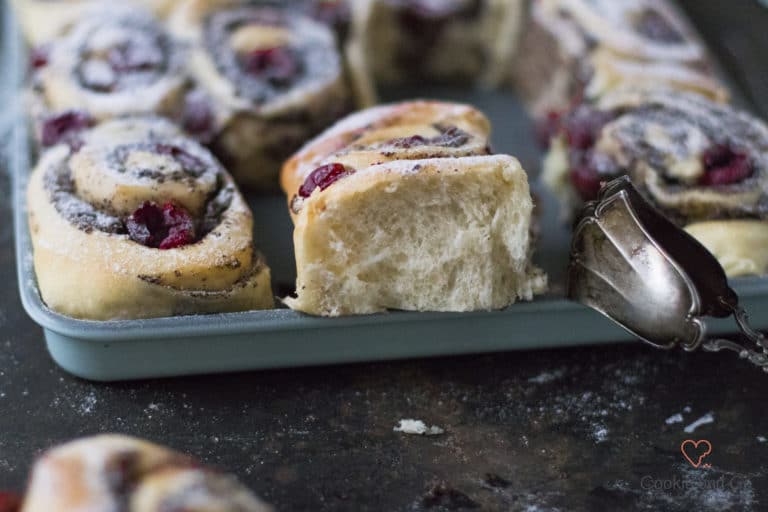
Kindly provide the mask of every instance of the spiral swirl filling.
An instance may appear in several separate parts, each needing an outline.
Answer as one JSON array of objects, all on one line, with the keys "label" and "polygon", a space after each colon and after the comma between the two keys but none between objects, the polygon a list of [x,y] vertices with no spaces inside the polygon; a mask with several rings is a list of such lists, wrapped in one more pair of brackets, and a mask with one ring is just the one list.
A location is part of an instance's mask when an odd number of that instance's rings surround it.
[{"label": "spiral swirl filling", "polygon": [[221,74],[235,87],[238,96],[258,105],[270,102],[293,88],[303,86],[318,77],[323,77],[337,68],[333,45],[320,44],[311,37],[303,37],[300,25],[303,21],[290,18],[288,13],[278,8],[260,7],[243,7],[212,12],[204,21],[204,35],[206,47]]},{"label": "spiral swirl filling", "polygon": [[126,16],[115,20],[89,24],[81,38],[77,49],[78,63],[74,71],[78,81],[83,87],[99,93],[110,93],[128,91],[138,86],[155,82],[167,74],[171,65],[171,40],[156,24],[153,20],[140,16]]},{"label": "spiral swirl filling", "polygon": [[672,44],[680,44],[685,42],[685,38],[681,32],[675,28],[663,14],[651,8],[646,8],[638,12],[633,13],[631,19],[631,23],[635,31],[642,36],[659,43]]},{"label": "spiral swirl filling", "polygon": [[630,174],[656,204],[681,221],[727,218],[768,218],[768,186],[765,175],[768,164],[768,128],[759,120],[694,95],[670,92],[618,94],[608,97],[601,105],[581,104],[557,123],[566,148],[571,182],[584,200],[595,199],[601,182],[621,174]]},{"label": "spiral swirl filling", "polygon": [[79,229],[86,232],[98,231],[119,235],[126,235],[136,242],[149,247],[170,249],[195,243],[203,238],[220,224],[222,215],[230,205],[235,191],[233,184],[224,182],[219,164],[202,149],[183,139],[175,139],[132,142],[104,147],[96,145],[85,147],[47,170],[44,179],[45,188],[58,213]]}]

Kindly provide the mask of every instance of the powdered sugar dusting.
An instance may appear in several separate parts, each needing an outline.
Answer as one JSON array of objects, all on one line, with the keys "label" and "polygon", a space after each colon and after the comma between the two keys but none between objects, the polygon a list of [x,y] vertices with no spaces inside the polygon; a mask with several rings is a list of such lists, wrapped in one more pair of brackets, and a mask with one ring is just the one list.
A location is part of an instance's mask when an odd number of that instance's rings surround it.
[{"label": "powdered sugar dusting", "polygon": [[598,425],[593,432],[592,436],[596,443],[601,443],[607,441],[608,439],[609,430],[605,426]]},{"label": "powdered sugar dusting", "polygon": [[91,391],[83,397],[82,401],[78,404],[77,409],[81,415],[85,416],[93,414],[96,408],[98,401],[95,392]]},{"label": "powdered sugar dusting", "polygon": [[698,428],[704,425],[714,423],[714,416],[712,412],[710,412],[700,418],[687,426],[684,430],[687,433],[692,433]]},{"label": "powdered sugar dusting", "polygon": [[534,377],[529,378],[528,381],[529,383],[540,384],[544,384],[557,381],[561,379],[565,372],[565,368],[561,368],[548,372],[544,372]]},{"label": "powdered sugar dusting", "polygon": [[682,414],[678,413],[666,419],[665,422],[668,425],[670,425],[678,423],[682,423],[684,420]]},{"label": "powdered sugar dusting", "polygon": [[606,489],[618,495],[634,497],[636,510],[682,510],[681,505],[687,510],[716,511],[751,511],[758,503],[752,478],[762,477],[761,473],[747,474],[736,473],[715,467],[705,470],[694,468],[687,463],[675,464],[673,478],[657,480],[650,475],[646,476],[645,484],[636,485],[627,481],[617,480],[607,485]]}]

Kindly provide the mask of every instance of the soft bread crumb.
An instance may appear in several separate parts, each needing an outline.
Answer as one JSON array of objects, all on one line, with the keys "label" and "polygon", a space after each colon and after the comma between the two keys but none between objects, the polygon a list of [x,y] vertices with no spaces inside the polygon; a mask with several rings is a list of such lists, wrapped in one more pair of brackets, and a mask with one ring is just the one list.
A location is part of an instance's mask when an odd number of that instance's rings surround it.
[{"label": "soft bread crumb", "polygon": [[514,158],[506,155],[455,159],[421,160],[417,171],[404,174],[402,161],[371,167],[312,195],[305,203],[297,219],[294,237],[298,270],[297,297],[284,301],[291,307],[308,313],[328,316],[375,313],[389,309],[423,311],[467,311],[500,309],[520,300],[530,300],[546,287],[546,276],[530,266],[530,226],[533,206],[525,173]]}]

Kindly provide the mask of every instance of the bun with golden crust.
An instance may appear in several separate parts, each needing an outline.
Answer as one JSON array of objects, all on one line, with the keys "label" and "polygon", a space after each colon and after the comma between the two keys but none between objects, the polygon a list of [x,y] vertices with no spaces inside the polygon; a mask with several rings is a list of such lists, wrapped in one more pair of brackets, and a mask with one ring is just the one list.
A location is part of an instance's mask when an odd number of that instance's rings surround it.
[{"label": "bun with golden crust", "polygon": [[190,46],[190,72],[197,85],[187,98],[183,124],[188,131],[210,145],[240,184],[253,188],[274,188],[281,164],[305,142],[352,109],[352,92],[347,81],[335,34],[328,26],[302,14],[289,4],[255,4],[240,0],[187,0],[180,2],[168,18],[171,33]]},{"label": "bun with golden crust", "polygon": [[66,32],[43,50],[38,50],[34,65],[32,96],[32,113],[36,135],[43,146],[52,146],[67,136],[68,124],[80,128],[107,120],[130,115],[159,115],[173,118],[179,115],[188,83],[186,68],[187,53],[182,45],[168,34],[160,22],[149,13],[132,6],[119,5],[85,10]]},{"label": "bun with golden crust", "polygon": [[423,311],[464,311],[500,309],[518,300],[529,300],[544,289],[547,278],[530,264],[530,229],[533,206],[525,173],[513,156],[490,154],[489,142],[490,124],[483,114],[469,106],[435,102],[411,102],[370,109],[350,116],[314,140],[285,165],[281,178],[295,224],[294,239],[298,277],[296,297],[284,299],[290,307],[310,314],[331,316],[372,313],[392,309]]}]

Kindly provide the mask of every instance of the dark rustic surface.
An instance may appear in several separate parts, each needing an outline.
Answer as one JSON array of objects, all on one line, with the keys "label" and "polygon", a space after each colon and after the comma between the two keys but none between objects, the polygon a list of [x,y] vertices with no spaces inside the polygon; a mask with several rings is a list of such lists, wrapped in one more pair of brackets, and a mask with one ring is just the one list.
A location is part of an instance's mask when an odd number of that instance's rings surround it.
[{"label": "dark rustic surface", "polygon": [[[42,449],[74,437],[102,432],[118,432],[145,437],[197,455],[209,463],[229,469],[280,510],[749,510],[768,510],[768,418],[764,413],[768,377],[729,356],[667,354],[632,345],[229,375],[107,385],[93,384],[69,377],[49,360],[40,329],[23,313],[16,288],[7,176],[0,175],[0,273],[0,387],[0,488],[22,490],[31,461]],[[724,40],[723,53],[765,55],[767,15],[747,0],[728,2],[689,0],[708,38]],[[757,99],[768,78],[764,58],[725,58],[726,67]],[[680,443],[688,438],[711,441],[710,468],[695,469],[681,456]],[[418,418],[447,430],[441,437],[412,437],[392,431],[401,418]],[[713,421],[687,434],[683,428],[711,412]]]}]

